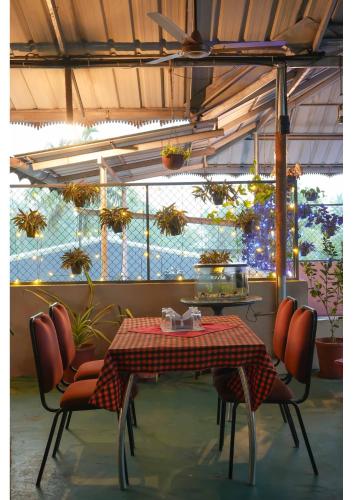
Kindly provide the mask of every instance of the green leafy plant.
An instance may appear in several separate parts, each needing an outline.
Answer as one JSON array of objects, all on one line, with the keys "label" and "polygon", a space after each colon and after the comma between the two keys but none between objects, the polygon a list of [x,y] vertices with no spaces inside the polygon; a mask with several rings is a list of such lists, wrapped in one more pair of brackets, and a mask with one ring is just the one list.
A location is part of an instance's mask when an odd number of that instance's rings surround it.
[{"label": "green leafy plant", "polygon": [[12,220],[18,229],[22,231],[26,232],[27,237],[33,238],[37,235],[47,226],[46,219],[38,210],[29,210],[29,212],[25,212],[20,209],[18,213]]},{"label": "green leafy plant", "polygon": [[63,199],[67,202],[73,201],[77,208],[82,208],[88,203],[90,203],[98,199],[100,191],[98,187],[90,184],[84,183],[70,183],[63,189],[62,193]]},{"label": "green leafy plant", "polygon": [[168,157],[171,155],[182,155],[184,159],[185,160],[189,159],[191,154],[191,153],[190,149],[186,149],[182,146],[176,145],[166,144],[168,145],[164,146],[161,152],[161,156],[164,157]]},{"label": "green leafy plant", "polygon": [[262,180],[259,174],[255,174],[256,161],[254,160],[252,167],[250,169],[250,173],[253,174],[252,182],[248,186],[248,190],[254,197],[254,203],[258,203],[263,204],[269,199],[273,196],[275,190],[275,186],[270,183],[258,182]]},{"label": "green leafy plant", "polygon": [[224,182],[220,184],[208,181],[206,185],[202,186],[195,186],[192,193],[195,198],[200,198],[203,202],[210,201],[217,205],[222,205],[225,201],[230,202],[234,202],[239,199],[240,196],[246,194],[245,189],[241,186],[235,187],[231,184]]},{"label": "green leafy plant", "polygon": [[61,258],[62,262],[62,268],[67,269],[71,269],[73,274],[82,274],[82,269],[85,271],[89,271],[91,267],[92,263],[90,258],[87,253],[79,248],[74,249],[64,253]]},{"label": "green leafy plant", "polygon": [[102,227],[105,225],[111,228],[116,233],[122,232],[123,228],[127,227],[131,222],[133,217],[131,212],[126,208],[114,208],[110,209],[106,208],[103,208],[100,213],[99,218],[100,216],[100,222]]},{"label": "green leafy plant", "polygon": [[114,320],[104,320],[108,313],[112,312],[115,306],[112,304],[99,308],[99,304],[94,304],[94,298],[95,286],[87,272],[86,274],[88,289],[88,297],[86,306],[81,311],[76,311],[71,307],[59,296],[41,288],[29,289],[24,289],[28,292],[31,293],[50,306],[54,302],[59,302],[67,309],[70,319],[74,342],[77,349],[89,343],[94,338],[100,338],[110,344],[111,341],[109,339],[98,326],[101,324],[113,324],[118,327],[125,317],[131,317],[131,313],[128,309],[122,310],[118,305],[118,313]]},{"label": "green leafy plant", "polygon": [[317,188],[303,189],[300,192],[304,197],[306,201],[317,201],[320,195],[324,193],[319,187],[315,187]]},{"label": "green leafy plant", "polygon": [[249,234],[254,231],[256,226],[260,223],[260,218],[258,214],[253,209],[249,208],[250,209],[243,209],[239,214],[235,214],[234,219],[234,226],[243,230],[244,233]]},{"label": "green leafy plant", "polygon": [[316,265],[309,261],[301,263],[303,270],[308,279],[309,292],[312,297],[320,301],[324,308],[330,324],[331,342],[336,342],[335,331],[339,326],[340,317],[337,316],[338,308],[343,302],[343,259],[333,261],[337,257],[337,253],[333,244],[328,237],[323,235],[323,247],[325,254],[330,258],[326,261],[322,261]]},{"label": "green leafy plant", "polygon": [[186,212],[175,208],[175,202],[171,205],[163,208],[156,213],[156,224],[160,230],[162,234],[174,236],[182,234],[187,223],[187,219],[185,215]]},{"label": "green leafy plant", "polygon": [[221,264],[219,263],[225,264],[231,262],[230,253],[231,252],[223,251],[206,251],[200,255],[199,262],[201,264]]}]

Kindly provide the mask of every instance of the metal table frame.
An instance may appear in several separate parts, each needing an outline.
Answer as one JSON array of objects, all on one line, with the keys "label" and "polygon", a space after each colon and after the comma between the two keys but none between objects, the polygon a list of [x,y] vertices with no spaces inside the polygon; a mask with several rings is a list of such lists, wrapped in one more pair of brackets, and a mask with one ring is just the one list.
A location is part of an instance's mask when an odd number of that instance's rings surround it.
[{"label": "metal table frame", "polygon": [[[121,409],[118,415],[118,462],[119,484],[121,490],[126,490],[128,485],[127,474],[125,468],[126,459],[124,441],[125,443],[125,432],[127,413],[135,374],[130,374]],[[255,486],[256,460],[256,438],[255,415],[251,408],[250,392],[246,375],[243,367],[237,367],[243,390],[247,415],[249,442],[249,485]]]}]

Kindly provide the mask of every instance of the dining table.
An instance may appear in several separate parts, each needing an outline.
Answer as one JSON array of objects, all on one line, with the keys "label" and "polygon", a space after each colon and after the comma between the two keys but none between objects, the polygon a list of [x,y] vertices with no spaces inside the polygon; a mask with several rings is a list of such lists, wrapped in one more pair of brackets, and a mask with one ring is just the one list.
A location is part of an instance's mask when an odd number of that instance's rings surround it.
[{"label": "dining table", "polygon": [[228,382],[228,386],[238,400],[245,400],[249,439],[249,484],[255,485],[256,457],[256,441],[255,412],[271,391],[276,374],[276,370],[263,342],[237,315],[220,316],[206,316],[202,318],[202,330],[181,332],[163,332],[160,327],[161,318],[155,317],[125,318],[106,353],[103,367],[98,378],[95,391],[89,402],[97,407],[116,412],[118,416],[118,465],[119,483],[121,490],[126,490],[128,483],[125,450],[125,431],[127,414],[130,402],[132,388],[138,372],[151,373],[159,373],[175,371],[194,371],[222,367],[234,368],[234,372]]}]

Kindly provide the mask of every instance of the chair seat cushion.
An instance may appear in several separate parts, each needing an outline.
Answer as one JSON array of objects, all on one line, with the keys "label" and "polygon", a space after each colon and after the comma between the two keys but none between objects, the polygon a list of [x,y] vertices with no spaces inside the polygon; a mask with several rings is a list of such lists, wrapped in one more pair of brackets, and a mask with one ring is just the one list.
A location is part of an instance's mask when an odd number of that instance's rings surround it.
[{"label": "chair seat cushion", "polygon": [[93,393],[96,387],[97,379],[92,379],[88,380],[83,380],[75,382],[68,386],[61,398],[60,403],[60,408],[67,410],[86,410],[95,408],[94,406],[89,404],[89,400]]},{"label": "chair seat cushion", "polygon": [[99,377],[99,374],[104,365],[104,361],[105,360],[101,359],[99,360],[89,361],[82,364],[78,369],[78,370],[75,375],[74,380],[76,381],[92,379],[95,379]]},{"label": "chair seat cushion", "polygon": [[[281,381],[279,377],[275,377],[271,392],[267,398],[263,403],[274,403],[286,401],[290,400],[294,398],[294,394],[288,385]],[[245,399],[236,400],[235,395],[228,387],[228,382],[231,374],[222,374],[213,377],[213,383],[221,399],[228,402],[236,402],[243,403]]]}]

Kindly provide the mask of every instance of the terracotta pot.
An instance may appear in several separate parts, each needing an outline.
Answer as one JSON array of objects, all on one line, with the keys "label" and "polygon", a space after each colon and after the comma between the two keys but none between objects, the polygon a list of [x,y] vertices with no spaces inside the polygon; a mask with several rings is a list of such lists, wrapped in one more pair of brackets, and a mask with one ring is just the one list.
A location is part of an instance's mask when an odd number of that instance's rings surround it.
[{"label": "terracotta pot", "polygon": [[225,196],[223,194],[215,193],[213,194],[212,195],[213,203],[218,206],[223,204],[224,202]]},{"label": "terracotta pot", "polygon": [[323,378],[334,379],[342,379],[343,375],[343,371],[342,366],[336,364],[335,360],[343,358],[343,338],[336,338],[336,342],[332,342],[330,337],[326,337],[324,338],[316,339],[316,345],[320,369],[319,376]]},{"label": "terracotta pot", "polygon": [[[95,352],[95,345],[90,343],[84,344],[80,348],[76,348],[76,354],[72,364],[74,368],[78,369],[79,366],[85,362],[95,360],[94,350]],[[68,382],[73,382],[74,377],[75,373],[70,369],[69,369],[64,372],[64,380]]]},{"label": "terracotta pot", "polygon": [[80,275],[82,272],[82,267],[81,265],[76,263],[77,264],[72,264],[71,267],[72,274],[76,275]]},{"label": "terracotta pot", "polygon": [[184,162],[184,155],[182,154],[171,154],[167,156],[162,156],[162,162],[164,167],[171,170],[175,170],[179,169],[183,166]]}]

